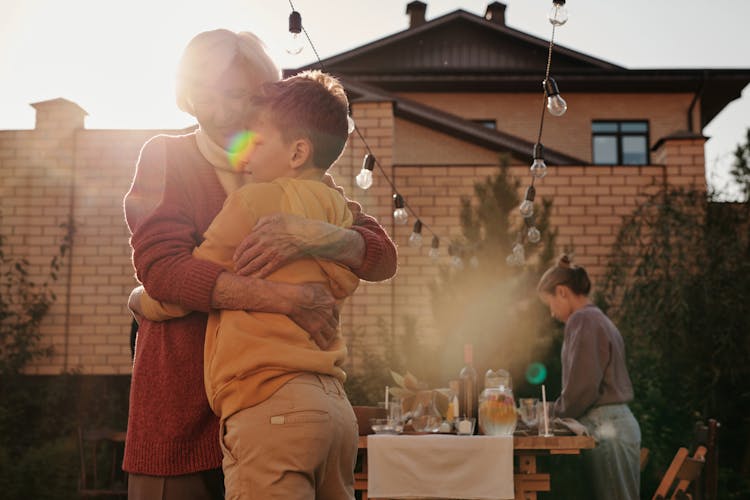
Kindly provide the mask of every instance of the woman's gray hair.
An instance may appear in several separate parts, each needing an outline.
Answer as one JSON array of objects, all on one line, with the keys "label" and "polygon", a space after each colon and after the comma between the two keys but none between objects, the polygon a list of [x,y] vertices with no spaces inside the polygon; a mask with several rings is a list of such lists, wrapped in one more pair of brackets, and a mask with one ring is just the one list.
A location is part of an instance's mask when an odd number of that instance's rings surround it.
[{"label": "woman's gray hair", "polygon": [[178,108],[194,116],[195,112],[190,98],[192,89],[197,85],[211,85],[239,56],[258,77],[256,81],[264,83],[278,81],[282,73],[268,54],[265,45],[257,36],[249,32],[236,33],[225,29],[216,29],[198,34],[188,44],[184,50],[177,69],[176,100]]}]

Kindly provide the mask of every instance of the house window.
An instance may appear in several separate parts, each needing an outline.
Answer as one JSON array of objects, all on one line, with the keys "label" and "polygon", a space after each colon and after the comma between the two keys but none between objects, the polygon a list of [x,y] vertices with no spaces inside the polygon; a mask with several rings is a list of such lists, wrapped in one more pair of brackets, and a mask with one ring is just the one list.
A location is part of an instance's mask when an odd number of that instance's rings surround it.
[{"label": "house window", "polygon": [[648,121],[593,121],[592,126],[592,134],[593,164],[630,165],[645,165],[649,163],[648,144]]}]

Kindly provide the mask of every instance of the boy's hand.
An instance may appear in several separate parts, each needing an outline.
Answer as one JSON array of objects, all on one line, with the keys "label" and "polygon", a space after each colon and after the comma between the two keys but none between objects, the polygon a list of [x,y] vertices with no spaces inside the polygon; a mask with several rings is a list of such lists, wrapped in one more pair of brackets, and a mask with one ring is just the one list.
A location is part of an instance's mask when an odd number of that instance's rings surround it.
[{"label": "boy's hand", "polygon": [[144,319],[141,308],[141,297],[144,291],[143,285],[141,285],[134,288],[131,292],[128,301],[128,307],[136,321],[140,325]]}]

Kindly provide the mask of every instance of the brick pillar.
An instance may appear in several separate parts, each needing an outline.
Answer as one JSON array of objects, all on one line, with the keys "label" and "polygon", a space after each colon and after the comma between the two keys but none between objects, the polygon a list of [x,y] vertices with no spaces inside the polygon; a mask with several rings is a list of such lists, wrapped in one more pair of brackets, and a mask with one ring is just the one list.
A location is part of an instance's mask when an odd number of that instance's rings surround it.
[{"label": "brick pillar", "polygon": [[656,164],[665,165],[665,182],[668,186],[707,191],[705,164],[705,151],[704,146],[707,139],[701,135],[688,132],[677,132],[658,140],[653,149],[653,156],[652,161]]},{"label": "brick pillar", "polygon": [[[394,124],[393,105],[392,101],[373,101],[363,100],[351,103],[352,116],[360,133],[375,156],[380,167],[376,165],[373,171],[373,185],[367,190],[360,189],[355,182],[355,177],[362,168],[362,162],[367,150],[365,144],[356,131],[351,134],[343,155],[330,171],[338,184],[344,187],[348,197],[359,202],[366,213],[374,217],[392,234],[392,189],[383,176],[383,170],[389,178],[393,179],[393,169],[392,165]],[[378,324],[381,318],[389,328],[393,328],[393,283],[372,283],[362,282],[352,298],[348,300],[342,312],[342,331],[348,342],[355,336],[358,344],[363,344],[375,348],[382,345]],[[355,364],[362,362],[355,347],[351,353]]]},{"label": "brick pillar", "polygon": [[[8,236],[6,252],[16,258],[28,258],[32,280],[37,283],[48,281],[49,264],[53,256],[57,255],[65,232],[60,226],[72,217],[75,176],[75,135],[83,126],[84,110],[74,103],[64,99],[55,99],[31,104],[36,109],[36,128],[31,130],[1,132],[3,146],[0,173],[3,179],[0,195],[2,199],[2,232]],[[57,373],[66,368],[66,354],[68,343],[68,328],[67,315],[70,280],[70,254],[68,254],[52,288],[57,298],[41,327],[44,345],[52,345],[55,353],[52,359],[43,361],[46,366],[41,370],[38,365],[29,367],[29,373]]]},{"label": "brick pillar", "polygon": [[36,109],[36,119],[35,130],[56,130],[69,131],[84,128],[84,118],[89,114],[75,103],[62,98],[57,98],[51,100],[34,103],[30,105]]}]

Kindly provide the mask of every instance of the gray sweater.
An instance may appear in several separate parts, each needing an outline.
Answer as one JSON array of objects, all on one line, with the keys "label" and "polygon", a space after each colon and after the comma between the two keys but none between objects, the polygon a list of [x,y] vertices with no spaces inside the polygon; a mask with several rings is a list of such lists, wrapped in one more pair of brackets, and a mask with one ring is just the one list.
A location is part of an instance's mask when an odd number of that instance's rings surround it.
[{"label": "gray sweater", "polygon": [[624,342],[617,328],[612,322],[600,309],[593,305],[588,305],[570,315],[566,323],[561,356],[562,364],[562,391],[554,406],[555,416],[564,417],[579,418],[593,407],[608,404],[627,403],[633,399],[633,391],[631,381],[626,368]]}]

